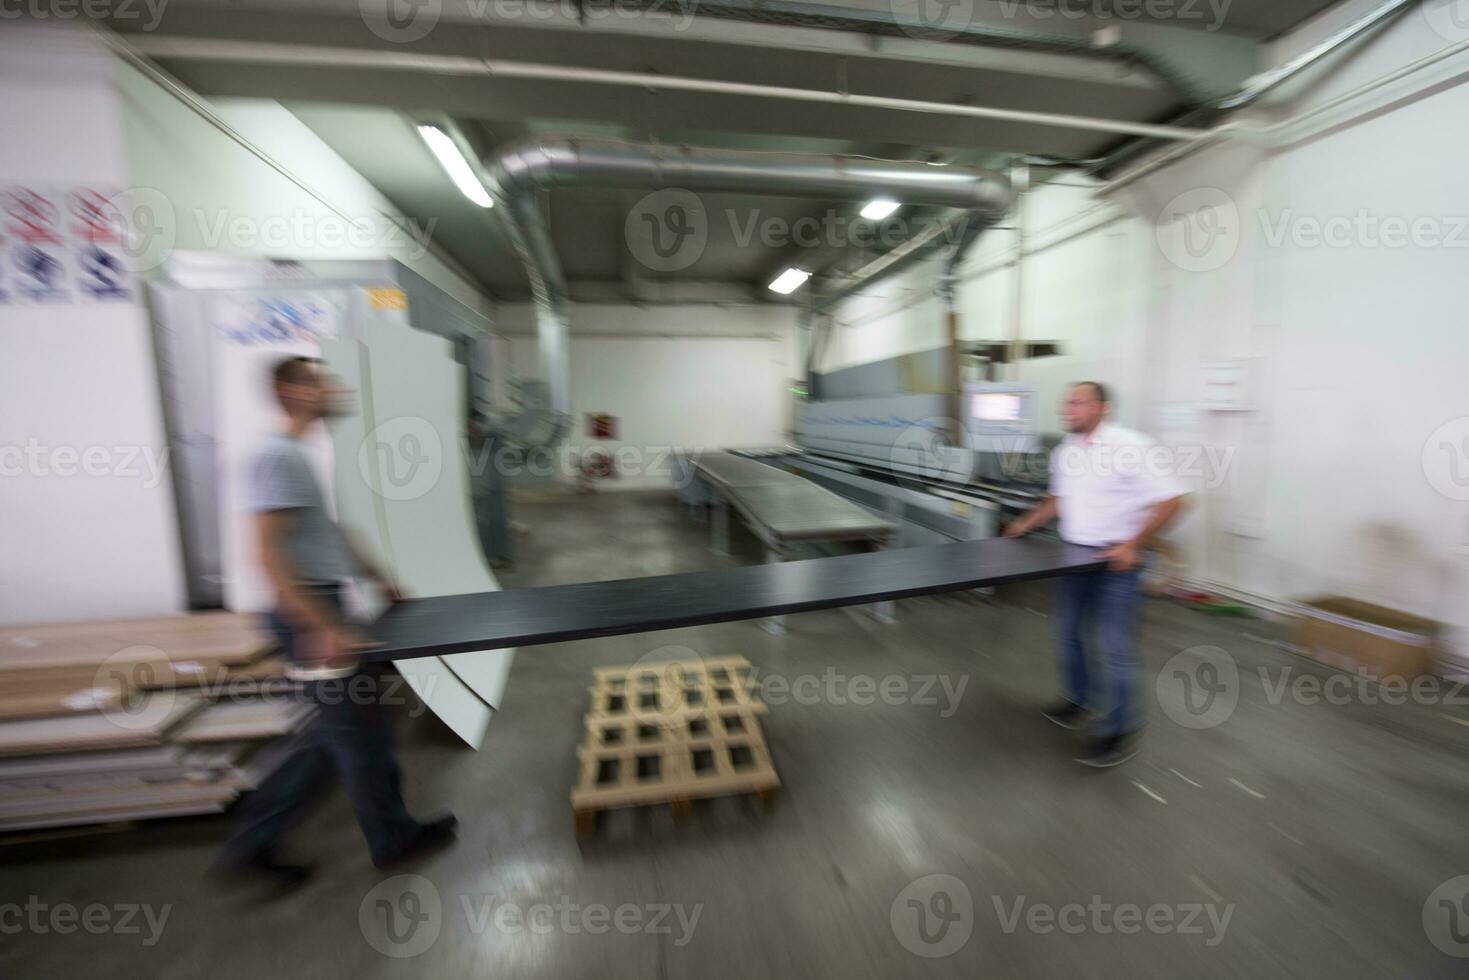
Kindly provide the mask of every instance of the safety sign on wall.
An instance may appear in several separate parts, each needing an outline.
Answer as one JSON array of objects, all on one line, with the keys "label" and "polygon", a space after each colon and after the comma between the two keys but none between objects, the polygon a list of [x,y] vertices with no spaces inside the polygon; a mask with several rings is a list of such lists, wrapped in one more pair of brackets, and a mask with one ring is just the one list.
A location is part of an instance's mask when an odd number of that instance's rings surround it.
[{"label": "safety sign on wall", "polygon": [[313,345],[340,335],[340,296],[332,293],[283,292],[263,295],[227,294],[214,301],[209,316],[217,332],[234,345],[246,347],[276,347],[303,344]]},{"label": "safety sign on wall", "polygon": [[61,188],[37,184],[0,186],[0,304],[38,305],[132,302],[136,299],[136,282],[128,262],[125,222],[110,192],[103,188],[83,186]]}]

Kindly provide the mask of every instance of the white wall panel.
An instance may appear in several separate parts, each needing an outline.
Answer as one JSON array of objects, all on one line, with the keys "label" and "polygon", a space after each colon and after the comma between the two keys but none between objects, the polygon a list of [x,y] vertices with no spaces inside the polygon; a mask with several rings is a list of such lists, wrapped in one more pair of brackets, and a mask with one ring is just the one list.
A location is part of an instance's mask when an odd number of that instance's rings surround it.
[{"label": "white wall panel", "polygon": [[[6,380],[0,392],[0,568],[0,622],[162,615],[181,611],[184,604],[182,566],[157,381],[147,320],[139,302],[84,303],[69,301],[43,306],[0,302],[0,359]],[[61,189],[80,184],[121,189],[128,184],[117,98],[110,77],[111,60],[79,23],[41,24],[10,19],[0,31],[0,186],[40,183]],[[94,465],[81,471],[77,458],[89,453]],[[6,277],[15,272],[6,256]]]},{"label": "white wall panel", "polygon": [[[406,590],[415,595],[435,594],[419,590],[423,582],[399,561],[388,515],[389,501],[379,492],[376,469],[371,459],[364,465],[361,448],[370,445],[369,434],[377,425],[368,347],[358,339],[323,342],[323,354],[334,372],[358,393],[359,412],[332,423],[332,437],[335,450],[335,489],[339,518],[357,542],[385,567],[401,577]],[[439,657],[426,657],[396,662],[396,669],[428,708],[471,747],[480,747],[494,710]],[[375,596],[360,596],[364,613],[371,615],[381,610],[381,601]],[[382,331],[409,332],[401,325],[388,325]],[[473,538],[462,541],[463,546],[474,547]],[[421,557],[410,547],[410,560]]]}]

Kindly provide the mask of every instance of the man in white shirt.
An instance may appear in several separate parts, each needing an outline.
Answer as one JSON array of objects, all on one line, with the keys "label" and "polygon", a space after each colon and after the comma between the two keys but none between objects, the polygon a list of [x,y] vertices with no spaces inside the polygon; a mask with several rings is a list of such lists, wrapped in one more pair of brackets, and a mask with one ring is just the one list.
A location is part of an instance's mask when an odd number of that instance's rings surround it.
[{"label": "man in white shirt", "polygon": [[[1079,382],[1070,386],[1062,409],[1068,435],[1051,455],[1049,494],[1038,507],[1006,528],[1005,536],[1017,537],[1060,517],[1060,537],[1069,543],[1102,548],[1109,567],[1058,579],[1057,611],[1065,700],[1044,714],[1062,727],[1077,728],[1091,719],[1096,735],[1079,761],[1096,767],[1116,765],[1132,757],[1142,724],[1142,673],[1137,638],[1141,609],[1141,553],[1150,540],[1177,517],[1186,491],[1173,475],[1168,452],[1144,435],[1107,422],[1110,395],[1098,382]],[[1089,666],[1083,636],[1091,620],[1095,620],[1101,664]]]}]

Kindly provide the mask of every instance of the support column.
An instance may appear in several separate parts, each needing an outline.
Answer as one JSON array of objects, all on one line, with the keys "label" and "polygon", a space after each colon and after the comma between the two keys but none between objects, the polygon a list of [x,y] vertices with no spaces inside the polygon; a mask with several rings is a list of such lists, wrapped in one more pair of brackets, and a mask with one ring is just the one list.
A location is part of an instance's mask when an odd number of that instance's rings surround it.
[{"label": "support column", "polygon": [[720,494],[714,493],[710,504],[712,513],[711,526],[711,548],[717,555],[729,555],[729,504]]},{"label": "support column", "polygon": [[[786,634],[785,615],[780,615],[766,618],[762,623],[762,628],[772,635],[782,635]],[[780,551],[773,547],[767,546],[765,554],[765,564],[781,563],[785,558]]]},{"label": "support column", "polygon": [[[873,617],[878,623],[886,625],[894,623],[896,619],[894,600],[886,600],[871,604],[867,608]],[[887,549],[888,543],[884,541],[873,541],[869,547],[869,551],[880,551]]]}]

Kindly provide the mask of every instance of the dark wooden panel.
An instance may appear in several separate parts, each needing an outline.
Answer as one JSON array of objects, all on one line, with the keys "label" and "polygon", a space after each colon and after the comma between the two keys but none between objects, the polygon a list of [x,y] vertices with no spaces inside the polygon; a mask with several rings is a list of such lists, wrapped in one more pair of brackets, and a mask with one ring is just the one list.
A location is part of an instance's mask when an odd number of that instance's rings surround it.
[{"label": "dark wooden panel", "polygon": [[682,574],[410,600],[390,608],[369,630],[383,646],[363,654],[367,659],[384,660],[533,645],[779,615],[1056,576],[1102,567],[1096,551],[1043,538],[985,540]]}]

